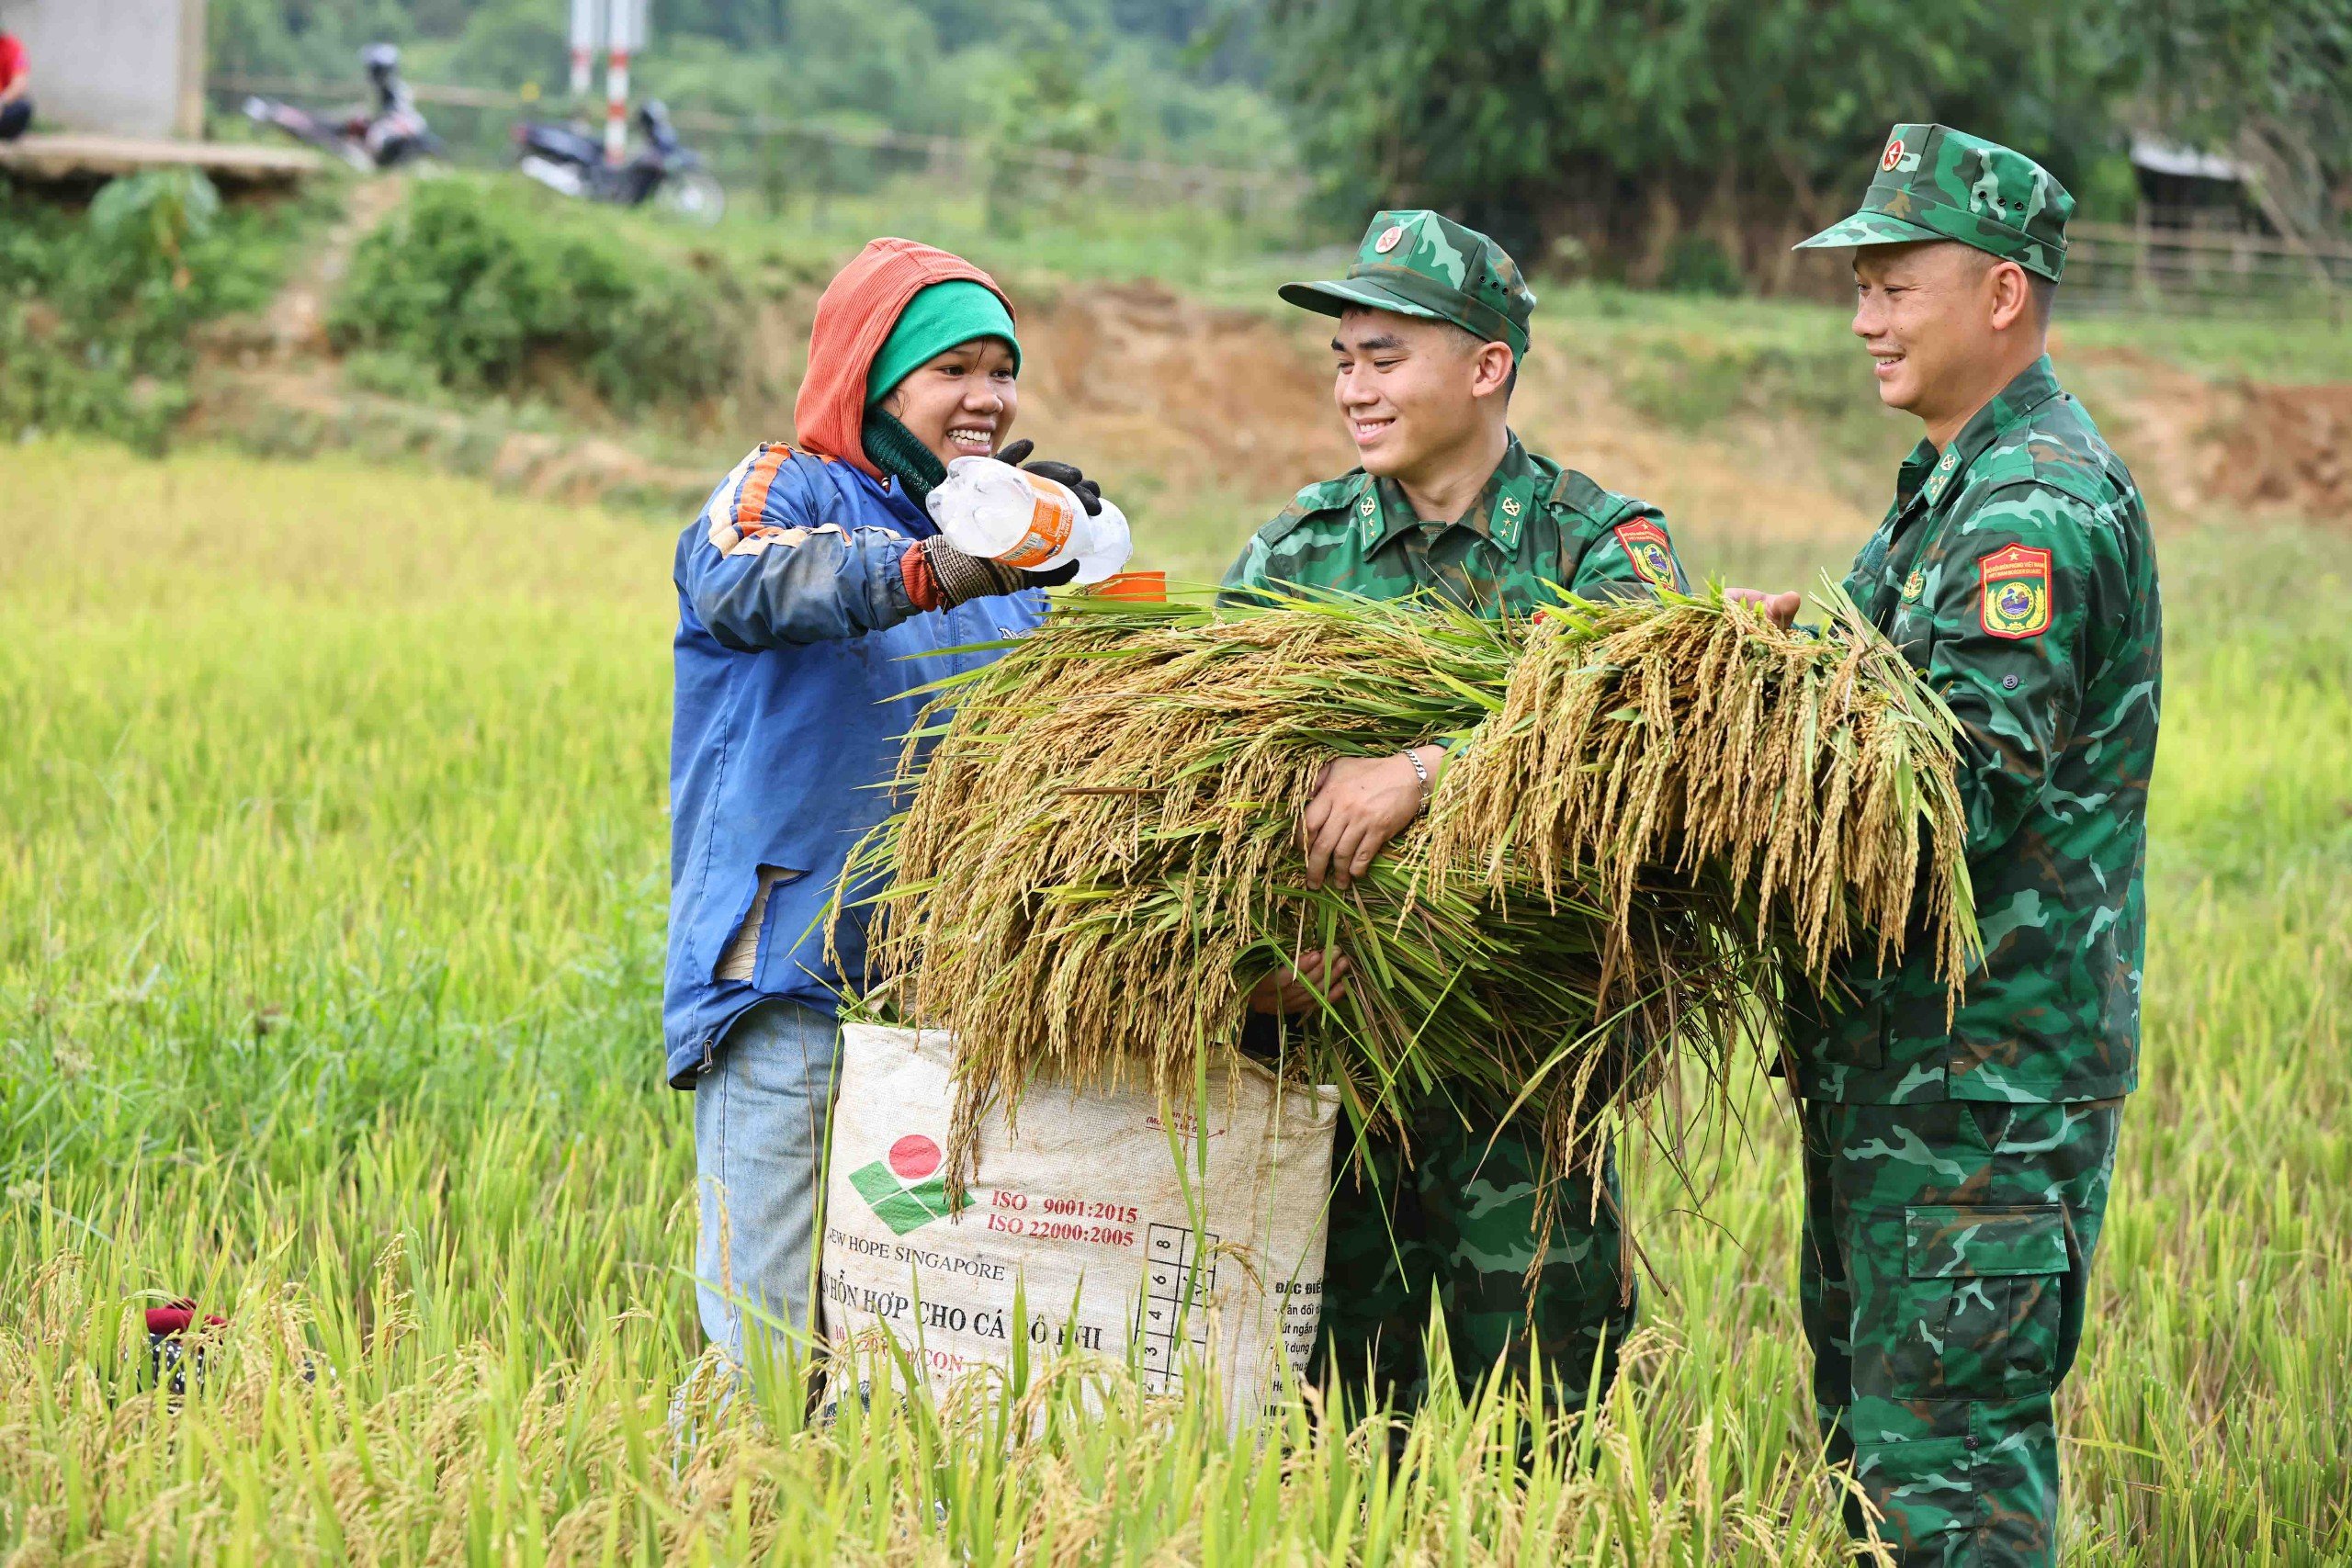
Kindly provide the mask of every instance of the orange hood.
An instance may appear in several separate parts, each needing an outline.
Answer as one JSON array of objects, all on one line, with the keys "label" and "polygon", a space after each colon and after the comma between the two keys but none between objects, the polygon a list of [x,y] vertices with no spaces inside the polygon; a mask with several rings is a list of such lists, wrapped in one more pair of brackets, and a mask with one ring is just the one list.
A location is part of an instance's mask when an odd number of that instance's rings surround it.
[{"label": "orange hood", "polygon": [[863,451],[863,429],[869,367],[909,301],[925,287],[965,278],[988,288],[1012,311],[1012,302],[988,274],[951,253],[900,238],[874,239],[834,277],[820,299],[811,330],[808,367],[793,412],[798,446],[814,454],[845,461],[877,479],[885,477]]}]

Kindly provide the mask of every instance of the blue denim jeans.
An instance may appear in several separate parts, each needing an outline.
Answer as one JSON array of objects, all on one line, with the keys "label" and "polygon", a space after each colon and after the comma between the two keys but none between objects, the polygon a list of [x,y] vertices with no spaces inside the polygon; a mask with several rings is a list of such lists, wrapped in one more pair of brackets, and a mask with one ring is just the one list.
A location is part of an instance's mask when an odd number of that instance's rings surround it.
[{"label": "blue denim jeans", "polygon": [[839,1029],[834,1018],[796,1003],[775,999],[760,1002],[732,1027],[694,1091],[700,1216],[696,1264],[698,1308],[704,1333],[739,1364],[744,1359],[746,1320],[772,1335],[813,1333],[812,1293],[817,1267],[817,1217],[822,1190],[828,1121],[836,1075]]}]

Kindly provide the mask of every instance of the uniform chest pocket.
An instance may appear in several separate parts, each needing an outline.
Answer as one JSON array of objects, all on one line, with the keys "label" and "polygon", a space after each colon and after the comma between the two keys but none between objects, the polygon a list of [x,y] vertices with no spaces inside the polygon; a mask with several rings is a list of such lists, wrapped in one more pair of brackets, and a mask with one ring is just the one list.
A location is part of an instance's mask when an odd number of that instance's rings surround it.
[{"label": "uniform chest pocket", "polygon": [[1891,1393],[1896,1397],[2014,1399],[2046,1392],[2053,1386],[2070,1262],[2064,1208],[2052,1204],[2022,1206],[1911,1205],[1905,1208],[1901,1311],[1886,1321],[1903,1325],[1891,1355]]}]

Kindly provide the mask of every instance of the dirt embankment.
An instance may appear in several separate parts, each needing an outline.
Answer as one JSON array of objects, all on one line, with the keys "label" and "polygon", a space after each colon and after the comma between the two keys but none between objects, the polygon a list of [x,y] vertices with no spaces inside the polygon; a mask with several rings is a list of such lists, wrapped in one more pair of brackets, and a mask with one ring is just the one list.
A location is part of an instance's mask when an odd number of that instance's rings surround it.
[{"label": "dirt embankment", "polygon": [[1275,496],[1348,469],[1355,460],[1332,407],[1328,367],[1313,354],[1314,337],[1305,327],[1290,331],[1269,315],[1211,307],[1154,283],[1073,288],[1023,313],[1024,359],[1019,433],[1111,470],[1142,470],[1173,484],[1252,496]]},{"label": "dirt embankment", "polygon": [[2219,412],[2210,460],[2211,488],[2218,499],[2290,510],[2322,522],[2352,523],[2352,387],[2338,385],[2291,387],[2241,383],[2221,389],[2216,398]]},{"label": "dirt embankment", "polygon": [[2289,386],[2238,379],[2211,379],[2128,347],[2067,351],[2062,341],[2055,349],[2063,371],[2080,383],[2102,426],[2152,498],[2168,512],[2201,514],[2222,508],[2250,508],[2339,526],[2352,524],[2352,385]]},{"label": "dirt embankment", "polygon": [[[1214,497],[1246,512],[1276,506],[1300,485],[1345,471],[1356,459],[1331,403],[1325,321],[1301,313],[1220,309],[1152,282],[1024,289],[1022,433],[1047,451],[1182,503]],[[433,453],[517,489],[576,499],[615,494],[696,496],[717,470],[676,459],[707,443],[670,437],[668,461],[652,456],[628,420],[586,394],[562,400],[568,434],[528,431],[442,403],[413,404],[349,385],[324,333],[325,307],[359,240],[399,209],[401,183],[377,180],[356,186],[351,209],[266,312],[207,334],[194,426],[278,445],[356,445]],[[1793,425],[1730,422],[1689,432],[1646,417],[1622,394],[1609,366],[1541,341],[1518,391],[1512,422],[1531,445],[1615,488],[1659,502],[1677,522],[1771,537],[1849,537],[1873,519],[1889,475]],[[2256,507],[2339,523],[2352,516],[2352,387],[2216,382],[2132,348],[2069,349],[2060,342],[2060,362],[2165,514],[2196,515],[2221,507]],[[758,437],[789,436],[790,400],[814,296],[795,291],[762,306],[745,344],[745,387],[707,440],[714,464]]]}]

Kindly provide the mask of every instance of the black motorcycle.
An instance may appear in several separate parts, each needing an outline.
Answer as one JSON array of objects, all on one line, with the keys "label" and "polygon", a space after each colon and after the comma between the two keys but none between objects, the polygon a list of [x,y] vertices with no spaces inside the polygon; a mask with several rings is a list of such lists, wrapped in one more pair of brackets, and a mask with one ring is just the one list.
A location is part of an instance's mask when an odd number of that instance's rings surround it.
[{"label": "black motorcycle", "polygon": [[701,224],[715,224],[724,213],[725,192],[699,154],[683,146],[662,102],[650,100],[639,108],[636,118],[643,146],[619,165],[606,163],[602,142],[583,126],[526,121],[514,127],[518,171],[563,195],[635,207],[652,202],[677,217]]},{"label": "black motorcycle", "polygon": [[322,116],[278,101],[250,96],[242,107],[248,118],[271,127],[340,159],[360,172],[388,171],[441,155],[444,149],[415,106],[412,93],[398,73],[399,51],[393,46],[378,44],[363,51],[362,60],[375,94],[375,103]]}]

